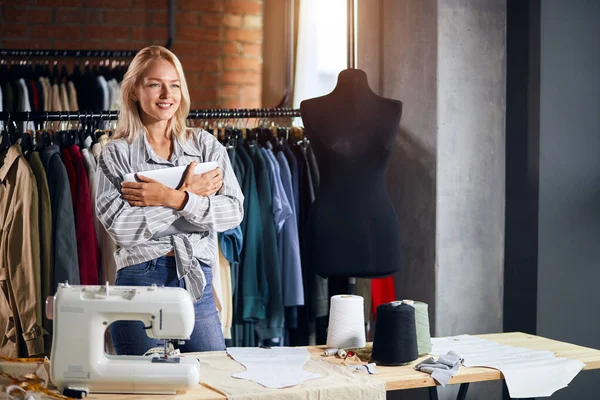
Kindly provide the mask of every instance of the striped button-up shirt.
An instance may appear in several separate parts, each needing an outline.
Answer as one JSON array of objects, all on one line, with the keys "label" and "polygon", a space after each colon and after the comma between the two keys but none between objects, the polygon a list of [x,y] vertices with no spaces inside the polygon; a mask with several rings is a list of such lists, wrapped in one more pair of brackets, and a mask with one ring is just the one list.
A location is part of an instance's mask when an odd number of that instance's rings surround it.
[{"label": "striped button-up shirt", "polygon": [[[185,279],[185,285],[195,300],[201,299],[206,280],[198,261],[211,266],[215,263],[217,255],[216,233],[238,226],[243,218],[243,195],[230,163],[226,150],[211,134],[203,130],[194,130],[191,138],[186,142],[174,139],[174,149],[170,160],[166,160],[157,155],[147,140],[145,132],[141,132],[131,144],[122,139],[110,141],[102,150],[98,161],[96,211],[98,218],[118,246],[115,256],[117,269],[158,258],[174,250],[179,279]],[[223,171],[223,187],[214,195],[207,197],[188,192],[188,200],[181,211],[162,206],[133,207],[122,197],[121,183],[125,174],[189,164],[193,161],[201,162],[216,161]],[[193,233],[180,233],[169,236],[159,235],[179,218],[183,218],[199,229]]]}]

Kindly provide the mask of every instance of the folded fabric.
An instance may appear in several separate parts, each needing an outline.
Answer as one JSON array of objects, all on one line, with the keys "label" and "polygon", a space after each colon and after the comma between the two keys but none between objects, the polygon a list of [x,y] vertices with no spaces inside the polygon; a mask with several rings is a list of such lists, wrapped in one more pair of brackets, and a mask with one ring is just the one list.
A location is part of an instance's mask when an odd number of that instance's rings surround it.
[{"label": "folded fabric", "polygon": [[444,388],[448,382],[457,372],[462,361],[459,355],[450,350],[446,355],[441,355],[437,361],[432,357],[429,358],[416,365],[414,369],[428,373]]}]

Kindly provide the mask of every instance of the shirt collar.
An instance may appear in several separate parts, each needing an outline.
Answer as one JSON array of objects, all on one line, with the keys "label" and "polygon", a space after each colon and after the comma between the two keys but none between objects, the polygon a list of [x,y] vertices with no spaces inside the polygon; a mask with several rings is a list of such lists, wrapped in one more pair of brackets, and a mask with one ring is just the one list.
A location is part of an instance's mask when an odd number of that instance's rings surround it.
[{"label": "shirt collar", "polygon": [[14,163],[18,160],[18,158],[22,156],[21,147],[20,145],[14,145],[9,148],[4,157],[3,163],[0,169],[0,182],[5,180],[8,173],[12,167]]},{"label": "shirt collar", "polygon": [[132,143],[129,147],[130,155],[130,159],[133,165],[138,165],[144,163],[146,163],[151,160],[159,164],[170,163],[158,156],[149,143],[148,143],[145,130],[141,130]]},{"label": "shirt collar", "polygon": [[[147,139],[145,130],[143,130],[137,135],[130,148],[130,154],[133,166],[143,162],[147,162],[151,160],[159,164],[172,163],[159,157],[149,143]],[[202,157],[202,152],[194,145],[193,136],[190,139],[182,141],[176,138],[174,140],[174,151],[172,159],[173,162],[183,155],[198,157]]]},{"label": "shirt collar", "polygon": [[186,140],[181,143],[177,139],[176,142],[180,145],[183,152],[185,154],[189,156],[202,157],[202,153],[194,143],[194,135],[190,135],[189,139]]}]

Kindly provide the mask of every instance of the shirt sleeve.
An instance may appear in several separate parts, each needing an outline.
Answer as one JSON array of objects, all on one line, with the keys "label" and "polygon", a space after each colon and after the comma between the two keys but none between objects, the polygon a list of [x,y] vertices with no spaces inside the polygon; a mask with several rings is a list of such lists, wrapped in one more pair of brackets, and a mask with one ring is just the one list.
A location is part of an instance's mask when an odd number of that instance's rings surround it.
[{"label": "shirt sleeve", "polygon": [[244,197],[238,183],[225,148],[210,135],[211,141],[207,146],[212,146],[206,161],[216,161],[223,172],[223,184],[220,190],[215,194],[209,197],[201,196],[188,192],[188,200],[179,214],[192,224],[197,226],[205,230],[221,232],[234,228],[240,224],[244,215],[243,205]]},{"label": "shirt sleeve", "polygon": [[98,162],[96,204],[96,215],[116,244],[122,247],[133,247],[151,239],[156,232],[162,231],[169,227],[178,217],[177,211],[168,207],[158,206],[133,207],[122,197],[121,188],[122,177],[133,169],[129,165],[127,154],[128,148],[112,141],[102,149]]}]

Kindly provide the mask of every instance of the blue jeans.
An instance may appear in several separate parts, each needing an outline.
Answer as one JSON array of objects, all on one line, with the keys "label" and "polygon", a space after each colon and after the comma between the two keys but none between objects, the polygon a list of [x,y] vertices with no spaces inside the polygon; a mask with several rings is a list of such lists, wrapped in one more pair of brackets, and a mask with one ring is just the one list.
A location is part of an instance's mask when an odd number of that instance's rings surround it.
[{"label": "blue jeans", "polygon": [[[220,351],[226,348],[225,343],[212,292],[212,268],[200,263],[202,270],[206,277],[207,282],[202,298],[195,303],[195,325],[189,340],[182,345],[174,345],[183,352]],[[183,279],[178,279],[174,257],[168,256],[162,256],[157,259],[126,267],[118,270],[115,285],[120,286],[148,286],[153,285],[169,287],[185,287]],[[144,329],[143,321],[116,321],[110,325],[110,334],[117,355],[142,355],[150,348],[164,345],[162,340],[149,338]]]}]

